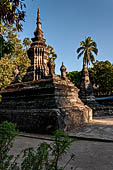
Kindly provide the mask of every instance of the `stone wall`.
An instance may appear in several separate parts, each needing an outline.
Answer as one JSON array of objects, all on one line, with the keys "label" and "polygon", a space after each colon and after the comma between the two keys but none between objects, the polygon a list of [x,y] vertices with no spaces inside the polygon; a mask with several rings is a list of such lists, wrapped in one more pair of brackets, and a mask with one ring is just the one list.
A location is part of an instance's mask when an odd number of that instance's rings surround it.
[{"label": "stone wall", "polygon": [[55,78],[46,79],[38,81],[27,82],[25,83],[20,83],[8,86],[6,90],[0,92],[2,96],[2,101],[0,104],[0,118],[1,116],[0,122],[7,120],[12,122],[17,123],[18,126],[20,130],[25,131],[43,133],[52,133],[54,130],[59,129],[63,129],[68,130],[75,127],[79,126],[84,123],[89,121],[92,117],[92,110],[88,107],[84,105],[78,97],[78,89],[68,80],[62,80],[57,76],[53,77]]},{"label": "stone wall", "polygon": [[98,102],[100,101],[96,101],[92,103],[91,102],[87,103],[88,106],[92,108],[93,112],[93,116],[99,116],[97,117],[102,116],[113,116],[113,102],[104,101],[102,102],[103,101]]}]

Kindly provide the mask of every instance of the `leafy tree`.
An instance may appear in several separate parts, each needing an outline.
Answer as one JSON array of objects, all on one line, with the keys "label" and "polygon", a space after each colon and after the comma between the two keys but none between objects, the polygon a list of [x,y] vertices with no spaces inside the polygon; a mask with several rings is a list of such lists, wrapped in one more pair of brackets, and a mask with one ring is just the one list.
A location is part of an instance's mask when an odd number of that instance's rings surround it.
[{"label": "leafy tree", "polygon": [[9,54],[9,50],[12,55],[14,48],[12,43],[10,41],[10,43],[5,40],[1,34],[0,37],[0,60],[2,56],[3,58],[5,53],[6,54],[8,55]]},{"label": "leafy tree", "polygon": [[2,46],[4,46],[4,44],[12,44],[12,48],[7,51],[7,53],[6,54],[6,50],[2,50],[2,56],[3,56],[0,61],[0,88],[6,87],[9,84],[13,81],[15,77],[14,73],[15,69],[18,69],[19,73],[18,76],[18,80],[21,81],[23,76],[24,76],[28,67],[29,65],[30,67],[30,60],[28,58],[26,49],[23,49],[22,43],[20,39],[18,38],[17,29],[15,28],[11,25],[10,24],[4,32],[3,31],[3,36],[5,40],[5,43],[3,42]]},{"label": "leafy tree", "polygon": [[24,0],[0,0],[0,25],[1,23],[0,27],[2,27],[7,24],[16,24],[16,28],[17,26],[18,30],[21,30],[22,28],[22,24],[21,26],[20,21],[24,21],[25,15],[25,11],[23,10],[27,7],[26,6],[24,2]]},{"label": "leafy tree", "polygon": [[13,61],[7,57],[3,57],[0,61],[0,88],[4,88],[13,81],[14,81],[14,73],[13,73],[15,69],[15,66]]},{"label": "leafy tree", "polygon": [[81,76],[82,72],[81,71],[77,72],[79,71],[73,71],[68,73],[67,72],[67,76],[72,83],[77,87],[80,88]]},{"label": "leafy tree", "polygon": [[92,37],[88,37],[84,39],[86,40],[85,41],[81,41],[80,43],[80,47],[77,49],[78,57],[77,55],[78,60],[83,54],[83,64],[87,64],[87,67],[89,63],[90,65],[90,61],[92,64],[95,60],[93,53],[97,55],[98,51],[96,43],[90,38]]},{"label": "leafy tree", "polygon": [[108,60],[106,61],[96,61],[93,65],[93,67],[89,69],[90,77],[92,84],[97,88],[95,89],[99,96],[100,95],[108,95],[112,93],[113,91],[113,66]]}]

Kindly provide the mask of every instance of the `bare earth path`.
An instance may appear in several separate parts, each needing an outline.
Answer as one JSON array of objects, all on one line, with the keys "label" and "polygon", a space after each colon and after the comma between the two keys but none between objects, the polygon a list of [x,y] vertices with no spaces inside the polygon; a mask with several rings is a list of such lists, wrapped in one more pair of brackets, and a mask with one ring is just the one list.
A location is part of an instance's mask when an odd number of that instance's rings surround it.
[{"label": "bare earth path", "polygon": [[[75,160],[70,162],[71,163],[67,166],[66,170],[70,170],[72,166],[75,170],[113,170],[113,117],[104,117],[102,118],[96,118],[91,122],[88,124],[78,132],[74,131],[70,132],[70,136],[74,137],[78,137],[78,139],[74,142],[73,143],[70,149],[68,154],[64,156],[62,161],[59,164],[64,165],[66,161],[70,158],[71,153],[75,153]],[[35,147],[41,142],[45,140],[49,142],[51,141],[47,140],[51,138],[51,137],[46,135],[26,134],[24,132],[23,136],[19,136],[15,139],[14,146],[11,152],[16,155],[21,149],[34,146]]]}]

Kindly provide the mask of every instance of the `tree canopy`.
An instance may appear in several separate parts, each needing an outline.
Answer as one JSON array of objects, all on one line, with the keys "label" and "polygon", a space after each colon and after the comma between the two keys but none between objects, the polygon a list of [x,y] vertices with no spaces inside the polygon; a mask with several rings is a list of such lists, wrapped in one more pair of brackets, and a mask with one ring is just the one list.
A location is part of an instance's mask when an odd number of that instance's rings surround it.
[{"label": "tree canopy", "polygon": [[95,60],[93,53],[97,55],[98,51],[96,43],[90,38],[92,37],[88,37],[84,39],[86,40],[85,41],[81,41],[80,43],[80,47],[77,49],[78,57],[77,55],[78,60],[83,54],[83,64],[87,64],[87,67],[89,63],[90,65],[90,61],[92,64]]},{"label": "tree canopy", "polygon": [[[3,32],[2,37],[3,41],[0,42],[0,46],[2,50],[1,54],[0,67],[0,88],[4,88],[5,87],[13,81],[14,81],[15,75],[15,71],[17,68],[19,72],[18,79],[20,82],[25,74],[27,69],[30,64],[30,60],[28,58],[27,54],[27,50],[23,48],[22,42],[21,41],[18,37],[17,29],[11,25],[8,25],[7,29]],[[9,49],[8,46],[10,43],[11,45],[11,47]]]},{"label": "tree canopy", "polygon": [[[113,93],[113,64],[111,64],[108,60],[106,61],[97,61],[93,64],[92,68],[90,68],[88,69],[90,78],[90,80],[94,88],[95,94],[96,95],[109,95]],[[79,88],[80,88],[80,84],[82,77],[82,72],[80,71],[72,71],[67,74],[67,76],[70,80],[70,81],[74,83],[74,85],[78,87]]]},{"label": "tree canopy", "polygon": [[73,71],[68,73],[67,72],[67,76],[70,80],[76,87],[80,88],[81,77],[82,73],[81,71]]},{"label": "tree canopy", "polygon": [[91,81],[95,88],[95,92],[96,91],[98,95],[108,95],[112,93],[113,91],[113,65],[107,60],[105,61],[96,61],[93,65],[93,67],[89,69],[89,72]]},{"label": "tree canopy", "polygon": [[15,24],[18,30],[21,30],[22,28],[22,24],[19,22],[24,21],[25,15],[25,10],[26,6],[24,2],[24,0],[0,0],[0,27],[3,27],[3,25],[10,24]]},{"label": "tree canopy", "polygon": [[7,42],[1,34],[0,37],[0,60],[2,56],[3,58],[6,53],[8,56],[9,52],[9,50],[12,55],[14,48],[14,47],[12,42]]}]

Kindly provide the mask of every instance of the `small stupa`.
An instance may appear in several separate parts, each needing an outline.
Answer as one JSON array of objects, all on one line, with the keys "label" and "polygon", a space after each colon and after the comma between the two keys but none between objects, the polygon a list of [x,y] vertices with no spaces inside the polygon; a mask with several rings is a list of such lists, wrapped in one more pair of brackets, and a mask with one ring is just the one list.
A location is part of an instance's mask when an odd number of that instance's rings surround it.
[{"label": "small stupa", "polygon": [[57,129],[69,130],[76,127],[80,126],[85,123],[90,121],[92,118],[92,110],[88,106],[84,105],[78,96],[78,92],[79,92],[78,88],[74,86],[74,84],[70,82],[66,76],[66,68],[63,62],[60,69],[61,73],[61,77],[55,74],[55,64],[52,58],[48,64],[48,58],[50,54],[45,43],[47,41],[43,37],[43,33],[41,27],[40,12],[38,8],[37,25],[36,29],[34,33],[35,38],[32,38],[32,43],[28,51],[28,56],[31,61],[31,65],[28,69],[26,74],[23,79],[23,82],[9,85],[6,89],[1,91],[0,93],[2,96],[2,101],[0,104],[0,120],[1,122],[5,120],[10,121],[16,123],[20,130],[24,131],[42,133],[51,133]]},{"label": "small stupa", "polygon": [[93,89],[92,85],[90,81],[89,74],[86,64],[84,62],[82,72],[82,79],[80,84],[80,88],[79,95],[80,99],[82,100],[84,104],[88,104],[93,102],[94,104],[95,99],[94,92],[93,94]]}]

